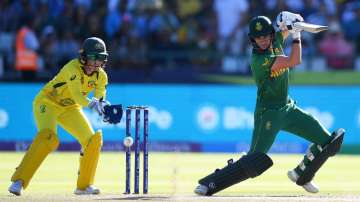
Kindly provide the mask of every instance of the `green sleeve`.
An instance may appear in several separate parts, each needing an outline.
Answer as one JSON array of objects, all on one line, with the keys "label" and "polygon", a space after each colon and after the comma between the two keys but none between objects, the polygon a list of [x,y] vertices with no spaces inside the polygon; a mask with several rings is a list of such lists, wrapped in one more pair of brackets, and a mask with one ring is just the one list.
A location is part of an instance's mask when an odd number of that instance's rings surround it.
[{"label": "green sleeve", "polygon": [[277,39],[281,42],[281,45],[284,45],[284,40],[283,36],[281,32],[276,32],[275,37]]}]

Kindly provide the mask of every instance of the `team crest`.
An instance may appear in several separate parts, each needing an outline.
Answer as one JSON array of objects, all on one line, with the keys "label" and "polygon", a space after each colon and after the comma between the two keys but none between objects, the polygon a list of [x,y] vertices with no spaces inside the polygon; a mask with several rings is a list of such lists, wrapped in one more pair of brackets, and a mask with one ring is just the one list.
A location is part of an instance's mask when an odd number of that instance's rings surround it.
[{"label": "team crest", "polygon": [[91,88],[95,87],[96,85],[95,81],[88,81],[88,87]]},{"label": "team crest", "polygon": [[258,31],[261,31],[262,30],[262,26],[260,22],[257,22],[256,25],[255,29]]},{"label": "team crest", "polygon": [[265,130],[270,130],[272,126],[271,121],[267,121],[266,124],[265,128],[267,129]]},{"label": "team crest", "polygon": [[40,113],[45,113],[46,111],[46,105],[41,105],[40,108]]},{"label": "team crest", "polygon": [[270,64],[270,60],[267,58],[265,58],[265,60],[263,64],[262,65],[262,66],[266,66]]},{"label": "team crest", "polygon": [[104,49],[103,48],[102,44],[100,43],[96,43],[95,45],[95,49],[100,50]]}]

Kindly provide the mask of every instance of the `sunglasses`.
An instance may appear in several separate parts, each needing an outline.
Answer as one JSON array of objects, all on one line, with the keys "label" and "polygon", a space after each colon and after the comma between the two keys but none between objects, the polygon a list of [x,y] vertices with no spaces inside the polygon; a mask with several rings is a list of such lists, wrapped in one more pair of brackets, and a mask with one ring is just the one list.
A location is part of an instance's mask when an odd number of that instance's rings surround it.
[{"label": "sunglasses", "polygon": [[90,55],[86,55],[86,57],[88,60],[101,61],[106,61],[107,59],[107,55],[103,54],[92,54]]}]

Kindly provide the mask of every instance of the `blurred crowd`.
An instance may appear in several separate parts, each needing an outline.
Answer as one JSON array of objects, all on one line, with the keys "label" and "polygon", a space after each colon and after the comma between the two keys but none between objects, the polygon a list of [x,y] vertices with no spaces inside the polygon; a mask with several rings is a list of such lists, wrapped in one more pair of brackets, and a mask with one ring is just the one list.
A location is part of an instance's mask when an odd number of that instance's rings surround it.
[{"label": "blurred crowd", "polygon": [[[24,33],[25,47],[34,50],[36,55],[36,67],[27,70],[43,73],[49,76],[54,75],[68,60],[78,56],[78,51],[84,39],[91,36],[101,37],[106,42],[110,56],[107,66],[114,70],[138,69],[149,74],[155,71],[164,71],[176,68],[185,68],[191,71],[213,71],[223,73],[249,73],[248,58],[251,48],[247,35],[248,29],[248,23],[251,18],[258,15],[265,15],[274,20],[279,12],[285,10],[301,14],[307,22],[329,26],[329,31],[321,34],[303,34],[303,56],[313,62],[306,65],[305,69],[322,70],[322,68],[339,69],[354,69],[356,65],[356,58],[360,53],[360,1],[329,0],[150,0],[0,0],[0,78],[10,77],[19,71],[16,51],[21,45],[18,40],[20,33]],[[30,74],[28,79],[35,78]],[[324,64],[320,68],[322,60]]]}]

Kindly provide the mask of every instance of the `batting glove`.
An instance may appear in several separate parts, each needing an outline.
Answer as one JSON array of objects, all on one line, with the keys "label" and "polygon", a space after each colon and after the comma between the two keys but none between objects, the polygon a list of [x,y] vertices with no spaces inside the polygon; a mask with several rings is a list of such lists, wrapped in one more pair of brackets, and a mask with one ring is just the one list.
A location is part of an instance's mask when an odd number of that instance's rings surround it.
[{"label": "batting glove", "polygon": [[293,24],[297,22],[301,22],[305,20],[303,18],[301,15],[293,13],[287,11],[283,11],[279,13],[276,19],[276,24],[279,29],[279,30],[284,31],[291,30],[293,26]]}]

